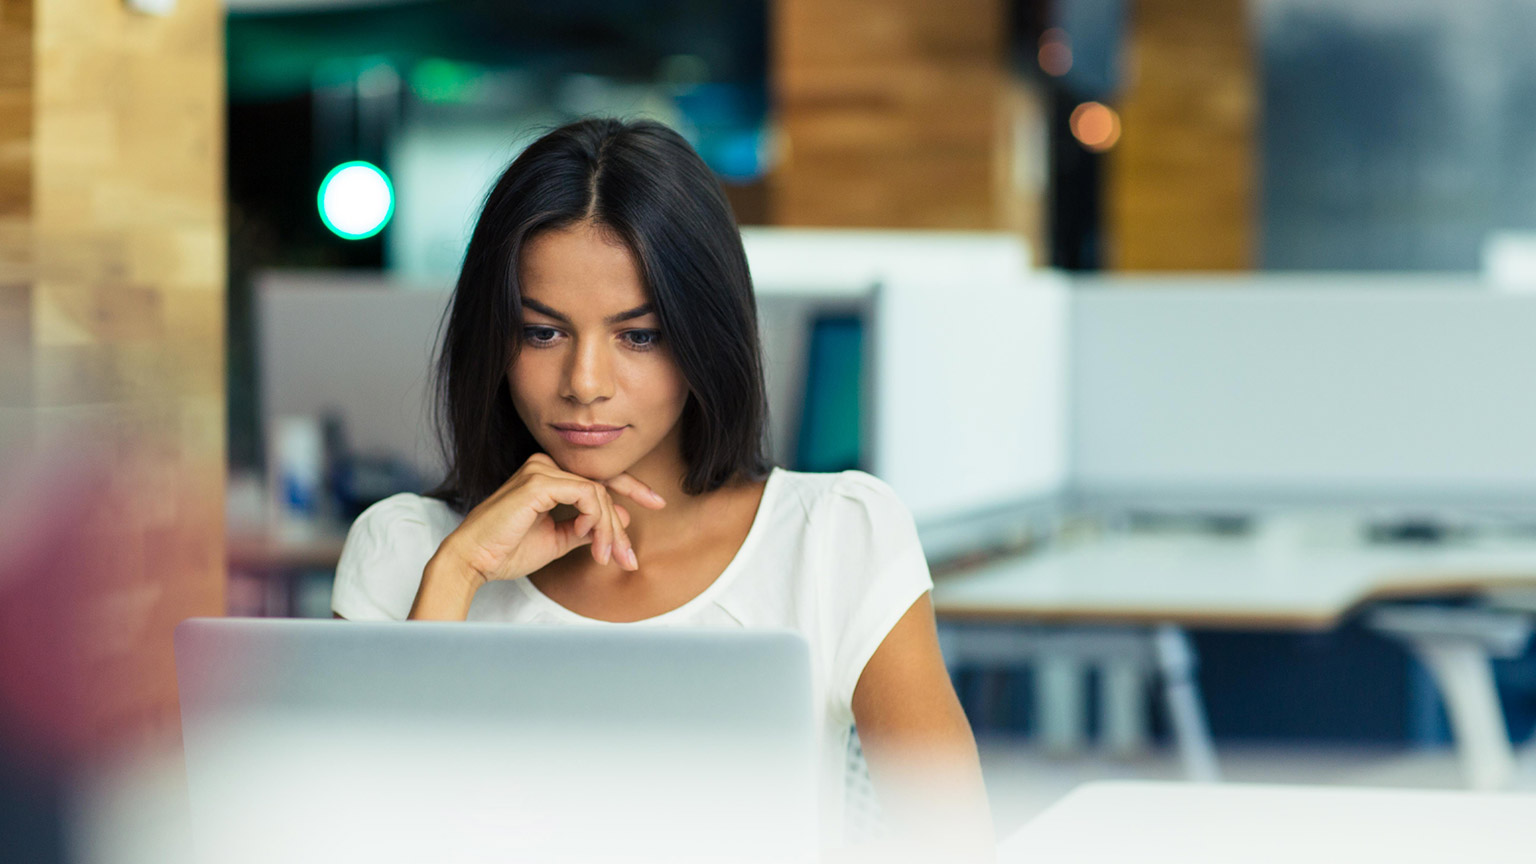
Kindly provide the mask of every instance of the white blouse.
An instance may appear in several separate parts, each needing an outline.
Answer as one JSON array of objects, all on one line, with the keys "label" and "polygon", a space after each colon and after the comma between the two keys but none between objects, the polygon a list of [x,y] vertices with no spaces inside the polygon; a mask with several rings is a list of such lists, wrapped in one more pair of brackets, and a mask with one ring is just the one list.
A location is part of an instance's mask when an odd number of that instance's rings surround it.
[{"label": "white blouse", "polygon": [[[525,624],[573,623],[614,626],[710,626],[793,629],[809,641],[815,711],[822,729],[821,782],[823,842],[834,846],[841,840],[847,755],[853,724],[851,697],[865,664],[900,617],[933,585],[910,513],[886,483],[864,472],[809,473],[772,469],[756,515],[739,551],[709,588],[677,608],[641,621],[617,623],[588,618],[559,605],[526,579],[489,582],[478,590],[467,619]],[[362,513],[350,528],[337,569],[331,608],[344,618],[356,620],[401,620],[407,618],[427,562],[463,518],[442,501],[404,492],[378,502]]]}]

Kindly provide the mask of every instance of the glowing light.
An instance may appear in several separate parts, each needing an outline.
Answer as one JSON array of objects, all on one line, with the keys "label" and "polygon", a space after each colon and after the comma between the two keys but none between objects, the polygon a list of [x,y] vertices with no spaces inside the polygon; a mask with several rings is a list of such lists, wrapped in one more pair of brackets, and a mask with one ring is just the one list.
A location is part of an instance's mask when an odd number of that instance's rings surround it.
[{"label": "glowing light", "polygon": [[1058,77],[1066,74],[1072,67],[1073,55],[1069,39],[1065,31],[1060,28],[1048,28],[1040,37],[1037,59],[1041,69],[1051,76]]},{"label": "glowing light", "polygon": [[394,198],[392,186],[386,175],[374,165],[364,161],[352,161],[337,166],[329,172],[321,184],[318,196],[318,207],[323,222],[332,232],[345,239],[358,240],[374,236],[388,223],[394,211]]},{"label": "glowing light", "polygon": [[1094,152],[1103,152],[1113,147],[1120,137],[1121,131],[1120,119],[1114,110],[1100,103],[1091,101],[1078,105],[1070,115],[1069,126],[1074,137],[1086,148]]}]

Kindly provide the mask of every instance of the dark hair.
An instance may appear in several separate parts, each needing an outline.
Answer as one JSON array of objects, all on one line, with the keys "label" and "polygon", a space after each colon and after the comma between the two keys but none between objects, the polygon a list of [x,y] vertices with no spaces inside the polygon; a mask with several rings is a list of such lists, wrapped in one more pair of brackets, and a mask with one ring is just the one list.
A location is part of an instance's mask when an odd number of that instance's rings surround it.
[{"label": "dark hair", "polygon": [[714,175],[682,136],[658,122],[600,118],[571,123],[545,134],[514,159],[489,192],[471,237],[450,305],[437,365],[434,415],[448,471],[442,483],[428,494],[465,513],[498,489],[540,447],[514,410],[505,375],[520,346],[523,315],[518,265],[523,248],[539,233],[587,221],[610,231],[633,252],[671,353],[690,390],[680,421],[682,454],[687,467],[681,486],[691,495],[713,490],[738,476],[759,480],[769,470],[763,447],[767,410],[754,295],[742,242],[731,209]]}]

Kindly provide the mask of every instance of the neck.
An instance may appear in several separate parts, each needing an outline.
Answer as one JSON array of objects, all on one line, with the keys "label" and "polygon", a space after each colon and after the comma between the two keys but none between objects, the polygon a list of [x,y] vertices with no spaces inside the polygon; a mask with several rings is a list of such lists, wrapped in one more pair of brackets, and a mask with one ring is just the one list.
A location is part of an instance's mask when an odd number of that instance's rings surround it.
[{"label": "neck", "polygon": [[659,494],[667,503],[661,510],[652,510],[621,496],[614,496],[632,517],[626,531],[643,566],[647,549],[659,552],[688,541],[691,536],[705,525],[708,502],[727,487],[714,491],[691,496],[684,491],[682,482],[686,473],[686,465],[678,452],[664,452],[659,448],[626,471]]}]

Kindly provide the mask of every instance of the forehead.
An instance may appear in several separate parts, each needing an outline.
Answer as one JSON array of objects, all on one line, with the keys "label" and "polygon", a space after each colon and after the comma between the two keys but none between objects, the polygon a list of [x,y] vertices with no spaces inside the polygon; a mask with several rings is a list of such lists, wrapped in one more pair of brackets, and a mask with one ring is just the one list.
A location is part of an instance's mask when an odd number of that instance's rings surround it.
[{"label": "forehead", "polygon": [[611,233],[588,223],[579,224],[539,233],[524,246],[519,264],[519,278],[523,295],[578,320],[583,317],[597,317],[632,308],[647,302],[648,298],[638,263],[628,247]]}]

